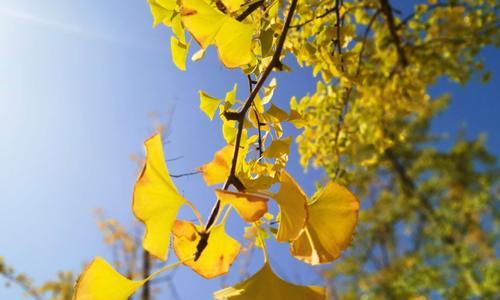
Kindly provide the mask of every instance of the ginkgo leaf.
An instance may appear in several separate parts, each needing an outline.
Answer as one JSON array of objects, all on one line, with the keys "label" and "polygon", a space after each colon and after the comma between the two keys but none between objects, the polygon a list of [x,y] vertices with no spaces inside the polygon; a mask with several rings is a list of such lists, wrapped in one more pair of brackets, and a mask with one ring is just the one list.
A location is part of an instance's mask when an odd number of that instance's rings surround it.
[{"label": "ginkgo leaf", "polygon": [[230,171],[231,165],[232,156],[234,151],[234,146],[230,145],[226,145],[225,147],[215,153],[213,160],[206,164],[201,167],[200,170],[207,185],[213,185],[223,183],[227,178]]},{"label": "ginkgo leaf", "polygon": [[331,181],[319,194],[313,198],[311,203],[308,208],[309,214],[306,230],[291,244],[291,253],[297,258],[312,265],[328,263],[340,257],[342,251],[347,248],[351,241],[358,217],[359,205],[359,200],[345,187]]},{"label": "ginkgo leaf", "polygon": [[179,194],[170,176],[165,162],[161,138],[160,134],[156,134],[145,142],[146,152],[146,162],[140,175],[135,185],[133,197],[133,211],[136,217],[144,223],[146,227],[146,232],[143,242],[143,246],[149,253],[162,260],[166,259],[170,242],[169,235],[178,211],[182,205],[187,203],[187,200]]},{"label": "ginkgo leaf", "polygon": [[158,26],[161,22],[168,26],[171,24],[171,20],[175,12],[175,9],[177,5],[175,0],[148,0],[153,18],[153,26]]},{"label": "ginkgo leaf", "polygon": [[226,8],[231,12],[233,12],[239,9],[244,2],[244,0],[222,0],[223,3]]},{"label": "ginkgo leaf", "polygon": [[184,264],[203,277],[209,279],[227,273],[230,267],[238,255],[241,247],[239,243],[228,235],[225,231],[224,224],[219,224],[212,227],[208,238],[207,245],[198,260],[186,260],[195,254],[197,250],[197,246],[200,239],[200,233],[204,229],[200,226],[196,226],[189,222],[177,220],[172,228],[172,232],[174,237],[173,242],[174,251],[180,261],[185,261]]},{"label": "ginkgo leaf", "polygon": [[249,278],[239,283],[232,287],[225,288],[214,293],[214,298],[218,300],[266,300],[270,299],[277,300],[326,300],[326,290],[318,286],[302,286],[293,284],[285,281],[276,275],[271,268],[271,267],[267,261],[262,268],[255,274]]},{"label": "ginkgo leaf", "polygon": [[216,194],[218,198],[222,204],[228,204],[234,207],[239,216],[244,220],[248,222],[254,222],[260,219],[267,211],[267,204],[268,198],[260,195],[248,193],[238,192],[234,192],[222,190],[216,190]]},{"label": "ginkgo leaf", "polygon": [[271,104],[271,106],[266,113],[268,115],[275,119],[277,121],[281,122],[287,120],[289,117],[288,113],[287,113],[283,110],[277,106],[273,104]]},{"label": "ginkgo leaf", "polygon": [[144,284],[145,280],[137,281],[133,281],[126,278],[116,271],[103,259],[99,257],[96,257],[80,276],[76,284],[75,289],[74,300],[126,300],[139,288]]},{"label": "ginkgo leaf", "polygon": [[199,91],[200,101],[200,109],[211,119],[209,120],[213,120],[213,118],[217,109],[222,101],[223,100],[212,97],[208,95],[204,92],[203,91]]},{"label": "ginkgo leaf", "polygon": [[280,213],[280,221],[276,238],[279,242],[287,242],[295,240],[299,235],[305,226],[308,214],[307,209],[307,197],[301,188],[293,178],[287,172],[283,170],[280,175],[280,189],[273,197],[279,205]]},{"label": "ginkgo leaf", "polygon": [[231,17],[220,12],[212,7],[203,0],[183,0],[182,15],[183,24],[202,48],[206,48],[211,44],[215,44],[218,50],[219,58],[226,67],[231,68],[238,67],[249,63],[253,59],[252,48],[252,40],[254,29],[254,25],[240,22]]},{"label": "ginkgo leaf", "polygon": [[284,155],[288,155],[288,154],[290,150],[291,141],[291,137],[289,137],[284,139],[278,140],[273,140],[269,147],[268,147],[264,153],[264,157],[269,158],[276,158],[281,157]]},{"label": "ginkgo leaf", "polygon": [[230,91],[226,93],[225,99],[225,103],[227,103],[227,105],[226,109],[230,108],[231,106],[235,104],[236,100],[237,84],[234,84],[233,89]]},{"label": "ginkgo leaf", "polygon": [[228,120],[230,121],[223,120],[222,129],[223,136],[226,142],[229,143],[234,143],[236,138],[238,129],[236,127],[236,122],[233,120]]},{"label": "ginkgo leaf", "polygon": [[188,49],[188,45],[185,44],[176,39],[173,35],[171,38],[171,49],[172,59],[174,63],[180,70],[185,71],[186,69],[186,61]]}]

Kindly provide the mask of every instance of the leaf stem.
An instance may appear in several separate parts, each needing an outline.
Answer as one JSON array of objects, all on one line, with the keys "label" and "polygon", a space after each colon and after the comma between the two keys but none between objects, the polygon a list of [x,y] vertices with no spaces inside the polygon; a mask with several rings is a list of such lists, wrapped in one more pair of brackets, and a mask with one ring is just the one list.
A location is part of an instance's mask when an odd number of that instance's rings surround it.
[{"label": "leaf stem", "polygon": [[262,246],[264,257],[265,262],[268,262],[269,260],[267,249],[265,242],[265,241],[262,237],[260,231],[260,226],[258,225],[254,222],[253,225],[257,232],[257,237],[259,240]]},{"label": "leaf stem", "polygon": [[178,261],[176,262],[161,268],[150,275],[146,278],[142,280],[145,282],[146,282],[152,279],[153,279],[160,274],[166,271],[174,268],[186,262],[194,259],[194,254],[193,256],[188,258],[181,261]]}]

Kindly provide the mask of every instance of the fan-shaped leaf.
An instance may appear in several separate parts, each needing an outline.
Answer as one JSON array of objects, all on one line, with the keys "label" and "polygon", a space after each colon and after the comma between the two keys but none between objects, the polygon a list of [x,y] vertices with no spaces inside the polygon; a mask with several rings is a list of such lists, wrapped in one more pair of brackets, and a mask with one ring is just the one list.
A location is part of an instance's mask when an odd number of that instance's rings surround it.
[{"label": "fan-shaped leaf", "polygon": [[192,35],[202,48],[206,48],[211,44],[215,44],[218,50],[220,60],[226,67],[231,68],[238,67],[249,63],[253,59],[252,48],[252,38],[254,30],[254,25],[237,21],[231,17],[220,12],[212,7],[206,2],[202,0],[183,0],[182,20],[185,27]]},{"label": "fan-shaped leaf", "polygon": [[103,258],[96,257],[80,276],[77,282],[75,289],[74,300],[126,300],[140,287],[144,284],[144,281],[133,281],[126,278],[113,269]]},{"label": "fan-shaped leaf", "polygon": [[196,253],[198,243],[200,240],[200,233],[204,229],[200,226],[196,226],[189,222],[177,220],[172,228],[172,232],[174,236],[173,244],[175,253],[180,261],[185,261],[184,264],[188,266],[194,271],[200,275],[208,279],[227,273],[231,265],[239,254],[241,246],[238,242],[226,234],[223,223],[212,227],[208,239],[208,243],[198,260],[185,260],[191,257]]},{"label": "fan-shaped leaf", "polygon": [[268,198],[263,196],[254,194],[238,192],[234,192],[222,190],[216,190],[216,194],[219,200],[224,204],[228,204],[234,207],[239,216],[244,220],[248,222],[254,222],[260,219],[267,211],[267,204]]},{"label": "fan-shaped leaf", "polygon": [[307,218],[307,197],[295,180],[285,171],[283,171],[280,176],[280,189],[273,197],[279,205],[280,211],[280,222],[276,238],[278,241],[287,242],[294,240],[298,237],[302,230],[305,226]]},{"label": "fan-shaped leaf", "polygon": [[291,252],[296,258],[313,265],[331,262],[339,257],[344,249],[350,244],[358,217],[359,205],[359,200],[345,187],[331,181],[312,201],[308,208],[309,214],[306,230],[301,234],[299,238],[292,243]]},{"label": "fan-shaped leaf", "polygon": [[179,209],[187,200],[179,194],[170,176],[165,162],[161,138],[160,134],[156,134],[145,142],[146,152],[146,162],[134,188],[133,203],[133,211],[136,217],[144,223],[146,227],[146,233],[143,242],[143,246],[149,253],[162,260],[166,260],[170,241],[169,237],[170,231]]},{"label": "fan-shaped leaf", "polygon": [[317,286],[301,286],[289,283],[277,276],[272,270],[268,262],[265,263],[265,264],[258,272],[248,279],[237,284],[233,287],[223,289],[214,293],[214,298],[220,300],[267,300],[271,299],[276,300],[322,300],[326,299],[326,293],[325,289]]}]

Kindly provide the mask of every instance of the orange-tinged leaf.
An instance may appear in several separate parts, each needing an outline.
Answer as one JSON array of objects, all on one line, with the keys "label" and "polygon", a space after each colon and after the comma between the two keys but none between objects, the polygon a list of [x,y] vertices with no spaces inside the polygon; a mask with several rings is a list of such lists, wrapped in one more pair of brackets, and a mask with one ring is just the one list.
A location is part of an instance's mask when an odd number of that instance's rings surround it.
[{"label": "orange-tinged leaf", "polygon": [[231,287],[220,290],[214,293],[214,298],[220,300],[278,300],[326,300],[326,290],[318,286],[302,286],[293,284],[285,281],[276,275],[271,268],[271,266],[266,262],[262,268],[255,274],[249,278]]},{"label": "orange-tinged leaf", "polygon": [[202,48],[206,48],[211,44],[215,44],[218,50],[219,58],[226,67],[231,68],[238,67],[249,63],[253,59],[252,48],[252,40],[254,29],[254,25],[240,22],[231,17],[220,12],[212,7],[203,0],[183,0],[182,17],[183,24]]},{"label": "orange-tinged leaf", "polygon": [[260,219],[267,211],[267,204],[268,198],[260,195],[248,193],[240,192],[234,192],[222,190],[216,190],[216,194],[218,198],[222,204],[227,204],[231,205],[242,219],[248,222],[254,222]]},{"label": "orange-tinged leaf", "polygon": [[133,211],[136,217],[144,223],[146,227],[146,232],[143,241],[143,247],[151,254],[161,260],[165,260],[167,256],[170,240],[169,235],[174,221],[181,206],[187,203],[187,200],[179,194],[170,176],[165,162],[161,138],[160,134],[156,134],[145,142],[146,152],[146,162],[134,188],[133,201]]},{"label": "orange-tinged leaf", "polygon": [[306,230],[301,234],[299,238],[292,243],[291,252],[296,258],[313,265],[325,263],[328,263],[340,257],[342,251],[347,248],[351,241],[358,217],[359,205],[359,200],[345,187],[331,181],[312,201],[309,207],[309,215]]},{"label": "orange-tinged leaf", "polygon": [[238,255],[241,247],[239,243],[228,235],[225,231],[223,224],[219,224],[212,227],[210,233],[207,246],[203,251],[201,255],[197,261],[187,259],[193,256],[196,252],[200,236],[199,232],[202,232],[203,228],[200,226],[196,226],[189,222],[177,220],[172,228],[172,232],[174,237],[173,244],[174,250],[179,260],[189,267],[194,271],[205,278],[209,279],[227,273],[230,267]]},{"label": "orange-tinged leaf", "polygon": [[75,289],[74,300],[127,300],[137,289],[143,285],[145,281],[132,281],[123,276],[116,271],[103,259],[99,257],[96,257],[80,276],[77,282]]},{"label": "orange-tinged leaf", "polygon": [[307,197],[301,188],[297,183],[286,171],[282,171],[280,178],[280,189],[273,197],[279,205],[280,211],[280,222],[276,238],[279,242],[287,242],[295,240],[299,235],[305,226],[307,218]]},{"label": "orange-tinged leaf", "polygon": [[213,185],[223,183],[227,178],[230,171],[232,157],[234,150],[234,146],[230,145],[226,145],[225,147],[215,153],[213,160],[206,164],[201,167],[200,170],[207,185]]}]

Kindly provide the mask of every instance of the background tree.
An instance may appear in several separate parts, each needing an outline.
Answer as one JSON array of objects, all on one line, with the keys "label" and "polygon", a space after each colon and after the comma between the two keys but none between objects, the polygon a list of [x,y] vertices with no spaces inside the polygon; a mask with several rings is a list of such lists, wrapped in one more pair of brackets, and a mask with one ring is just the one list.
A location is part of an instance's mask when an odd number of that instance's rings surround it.
[{"label": "background tree", "polygon": [[340,1],[327,3],[320,1],[302,2],[298,9],[300,19],[291,35],[289,47],[300,63],[311,67],[320,78],[315,92],[297,101],[292,99],[291,106],[303,115],[308,124],[297,139],[304,166],[312,165],[326,169],[329,177],[355,187],[363,202],[360,224],[350,253],[324,275],[331,280],[331,288],[338,299],[409,299],[413,297],[456,299],[491,299],[500,293],[500,264],[498,260],[499,216],[498,166],[495,157],[484,148],[484,137],[468,140],[460,130],[453,145],[443,147],[444,136],[431,133],[430,128],[433,119],[448,106],[449,98],[446,94],[433,99],[428,90],[443,76],[462,85],[478,72],[486,81],[490,76],[476,56],[486,44],[498,45],[498,4],[494,1],[419,1],[410,13],[397,10],[399,2],[379,1]]}]

